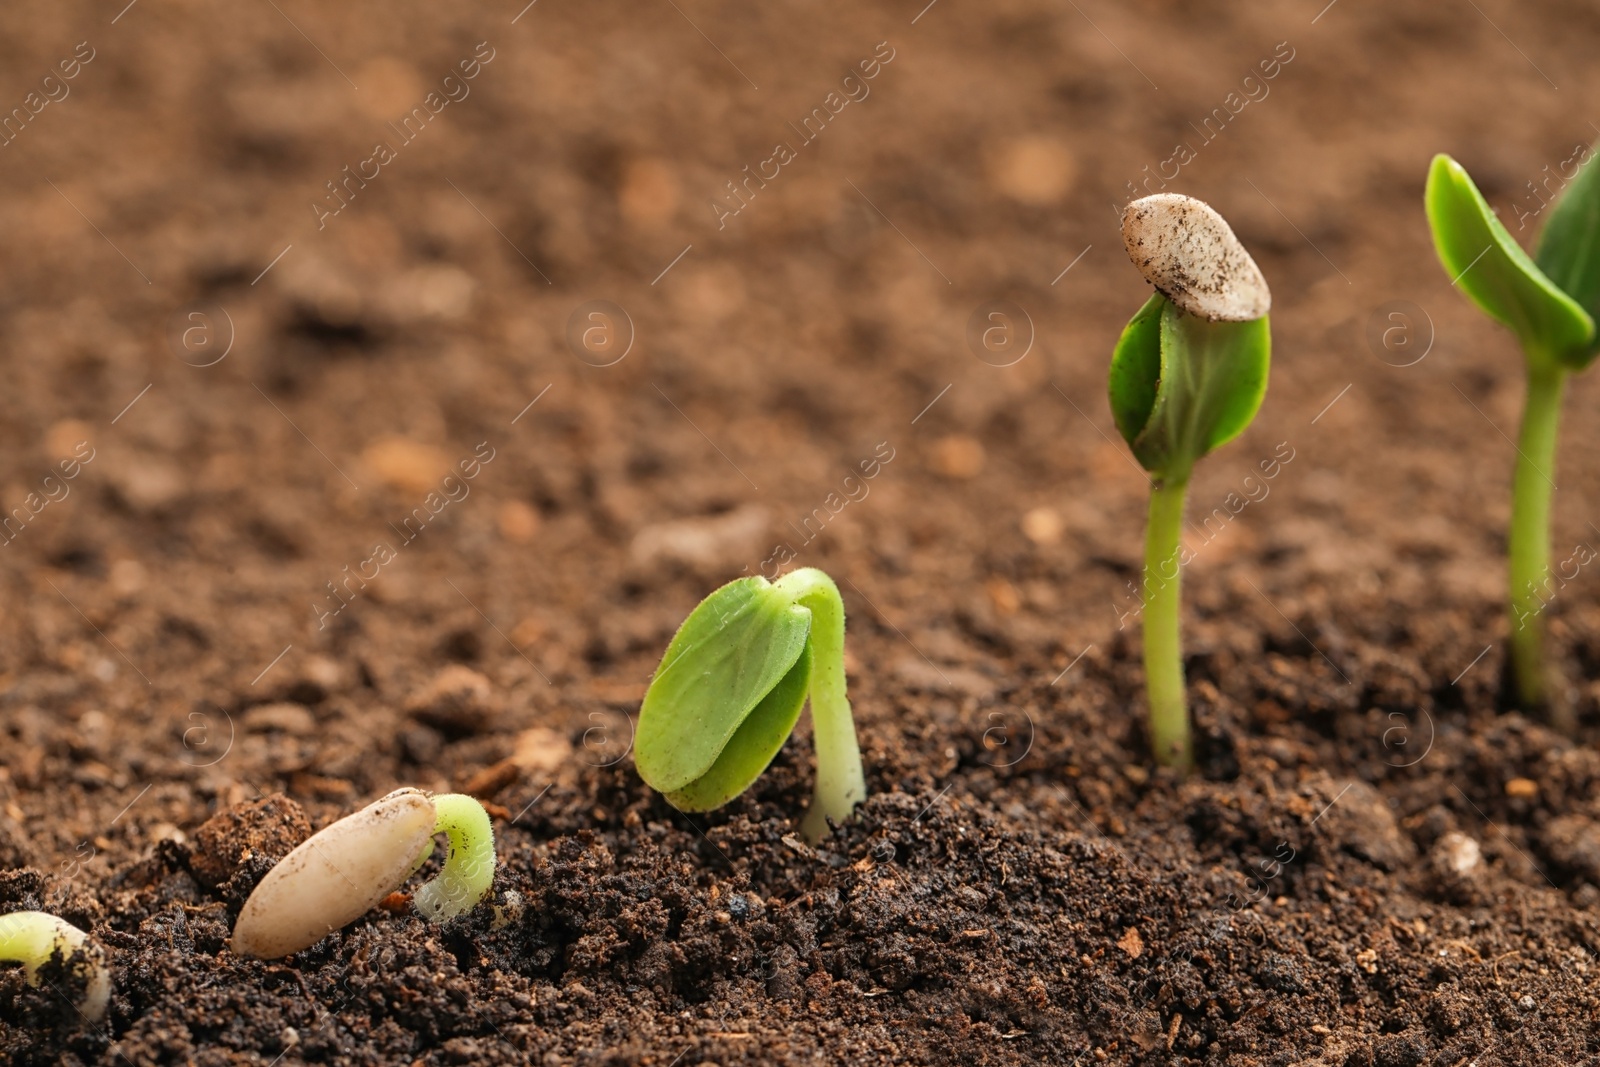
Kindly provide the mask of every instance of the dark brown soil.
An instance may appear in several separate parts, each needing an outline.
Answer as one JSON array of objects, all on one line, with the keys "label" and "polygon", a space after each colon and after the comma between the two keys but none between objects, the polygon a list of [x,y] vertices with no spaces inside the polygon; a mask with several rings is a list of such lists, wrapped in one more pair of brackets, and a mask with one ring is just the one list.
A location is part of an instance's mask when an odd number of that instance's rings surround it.
[{"label": "dark brown soil", "polygon": [[[1460,157],[1510,224],[1538,205],[1527,191],[1595,134],[1599,16],[1590,4],[1279,2],[740,4],[723,2],[356,5],[70,2],[0,12],[0,104],[28,118],[0,153],[0,324],[4,614],[0,618],[0,910],[43,907],[91,930],[113,957],[116,993],[104,1026],[78,1027],[62,969],[36,990],[0,971],[0,1058],[10,1063],[681,1064],[1303,1064],[1454,1067],[1600,1061],[1600,615],[1595,574],[1579,567],[1553,600],[1553,636],[1585,734],[1574,744],[1517,713],[1503,697],[1503,547],[1522,372],[1513,342],[1470,309],[1435,264],[1421,214],[1420,182],[1434,150]],[[1183,783],[1151,770],[1144,752],[1134,599],[1146,485],[1112,431],[1103,388],[1111,343],[1146,291],[1118,247],[1117,206],[1182,143],[1195,153],[1169,188],[1206,198],[1229,218],[1272,282],[1276,369],[1261,418],[1196,475],[1186,625],[1203,772]],[[797,735],[752,792],[714,815],[686,819],[641,785],[626,754],[638,698],[677,621],[720,581],[791,565],[824,566],[845,590],[855,700],[872,798],[815,851],[792,837],[811,782],[809,743]],[[226,948],[233,915],[256,880],[297,836],[401,785],[475,790],[494,806],[501,862],[490,907],[441,928],[383,909],[287,961],[239,961]],[[1556,560],[1599,538],[1600,380],[1574,381],[1557,480]],[[970,349],[994,300],[1025,308],[1035,336],[1021,361]],[[582,347],[585,328],[610,321],[613,347]],[[812,143],[796,131],[816,107],[827,123]],[[386,126],[420,107],[412,141]]]}]

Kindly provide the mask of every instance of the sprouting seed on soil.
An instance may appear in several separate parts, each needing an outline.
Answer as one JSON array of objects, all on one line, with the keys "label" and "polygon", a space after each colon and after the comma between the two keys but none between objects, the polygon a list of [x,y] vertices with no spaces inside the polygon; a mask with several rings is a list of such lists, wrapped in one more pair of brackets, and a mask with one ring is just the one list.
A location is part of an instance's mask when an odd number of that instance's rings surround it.
[{"label": "sprouting seed on soil", "polygon": [[1254,418],[1266,391],[1270,358],[1269,291],[1263,275],[1226,222],[1210,205],[1186,196],[1163,194],[1134,201],[1123,212],[1122,231],[1128,255],[1156,291],[1125,328],[1113,352],[1109,384],[1110,403],[1117,427],[1152,480],[1143,583],[1144,660],[1150,716],[1149,731],[1155,761],[1185,770],[1193,764],[1180,638],[1181,537],[1186,489],[1196,461],[1241,433]]},{"label": "sprouting seed on soil", "polygon": [[801,568],[771,583],[762,577],[739,578],[717,589],[693,610],[670,643],[643,700],[636,737],[636,765],[642,778],[681,811],[715,810],[745,791],[764,771],[793,730],[809,695],[812,709],[817,770],[812,803],[801,825],[801,833],[813,844],[829,833],[829,821],[843,823],[867,792],[847,690],[843,657],[845,621],[842,599],[834,582],[819,569]]},{"label": "sprouting seed on soil", "polygon": [[29,984],[36,986],[40,983],[40,968],[58,955],[67,964],[75,982],[81,981],[84,992],[75,1005],[86,1022],[97,1022],[105,1015],[111,991],[111,977],[104,950],[83,931],[57,916],[37,911],[23,911],[0,916],[0,961],[20,963],[24,969]]},{"label": "sprouting seed on soil", "polygon": [[309,947],[329,933],[359,918],[395,890],[430,857],[435,833],[445,833],[451,850],[438,876],[421,886],[412,898],[415,910],[430,921],[442,922],[468,911],[488,893],[495,868],[493,833],[488,814],[479,802],[463,794],[431,795],[415,789],[401,789],[324,828],[300,844],[268,872],[246,901],[233,931],[232,946],[236,954],[274,959]]},{"label": "sprouting seed on soil", "polygon": [[[1443,153],[1434,157],[1426,183],[1425,207],[1439,259],[1454,282],[1482,311],[1515,332],[1525,355],[1527,390],[1514,474],[1508,550],[1510,657],[1517,693],[1526,710],[1539,710],[1547,704],[1547,678],[1543,647],[1545,594],[1549,594],[1549,516],[1554,485],[1557,427],[1567,376],[1588,368],[1600,350],[1595,318],[1600,312],[1600,174],[1588,162],[1591,152],[1552,206],[1532,259],[1516,244],[1461,165]],[[1554,724],[1571,733],[1573,711],[1563,703],[1551,702],[1547,710]]]}]

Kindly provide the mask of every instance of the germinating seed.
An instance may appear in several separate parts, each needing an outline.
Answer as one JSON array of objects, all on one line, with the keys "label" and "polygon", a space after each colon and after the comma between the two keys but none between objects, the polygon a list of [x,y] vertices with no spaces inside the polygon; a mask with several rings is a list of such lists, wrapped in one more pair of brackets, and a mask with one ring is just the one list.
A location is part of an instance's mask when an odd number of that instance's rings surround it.
[{"label": "germinating seed", "polygon": [[433,801],[420,790],[403,788],[322,829],[293,850],[267,874],[248,899],[235,926],[231,944],[236,954],[274,959],[309,947],[328,934],[359,918],[402,883],[410,873],[417,858],[430,843],[437,817]]}]

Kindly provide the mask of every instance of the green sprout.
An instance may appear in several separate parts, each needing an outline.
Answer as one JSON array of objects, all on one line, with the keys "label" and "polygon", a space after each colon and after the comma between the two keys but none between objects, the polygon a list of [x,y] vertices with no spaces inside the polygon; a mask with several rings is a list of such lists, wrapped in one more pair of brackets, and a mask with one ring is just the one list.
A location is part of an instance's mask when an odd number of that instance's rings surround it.
[{"label": "green sprout", "polygon": [[40,969],[56,957],[69,966],[69,972],[84,984],[84,994],[75,1004],[84,1020],[91,1023],[99,1021],[105,1014],[110,998],[111,978],[104,950],[83,931],[57,916],[37,911],[23,911],[0,916],[0,961],[19,963],[24,969],[28,984],[38,986],[41,980]]},{"label": "green sprout", "polygon": [[433,834],[445,833],[451,850],[438,876],[419,887],[412,900],[416,911],[431,922],[443,922],[463,914],[482,900],[491,887],[495,865],[493,832],[487,812],[477,800],[462,794],[431,795],[416,789],[400,789],[313,834],[270,869],[245,902],[234,928],[231,947],[240,955],[269,959],[300,951],[360,917],[401,886],[433,854]]},{"label": "green sprout", "polygon": [[[1547,704],[1542,591],[1549,577],[1549,526],[1558,420],[1567,377],[1588,367],[1597,355],[1596,315],[1600,308],[1600,180],[1593,167],[1582,167],[1553,205],[1532,259],[1517,245],[1460,164],[1443,153],[1432,160],[1425,191],[1425,207],[1437,253],[1455,283],[1483,312],[1514,331],[1524,352],[1528,383],[1514,475],[1509,545],[1510,658],[1517,693],[1525,709],[1539,709]],[[1551,721],[1570,732],[1574,727],[1571,708],[1550,706]]]},{"label": "green sprout", "polygon": [[[437,814],[433,833],[445,833],[451,849],[439,874],[416,891],[412,905],[418,913],[433,922],[442,922],[459,916],[483,899],[490,889],[496,864],[493,831],[489,815],[480,802],[466,794],[445,794],[432,797]],[[432,836],[413,867],[414,872],[429,858],[433,850]]]},{"label": "green sprout", "polygon": [[812,710],[817,767],[813,801],[801,825],[802,836],[814,843],[829,833],[829,821],[843,823],[866,794],[860,754],[846,688],[844,657],[845,610],[836,584],[819,569],[801,568],[771,583],[761,576],[736,579],[713,592],[691,612],[668,647],[642,703],[636,737],[636,766],[643,780],[683,812],[717,809],[745,791],[764,771],[793,730],[809,695]]},{"label": "green sprout", "polygon": [[1188,562],[1181,548],[1185,495],[1194,465],[1200,458],[1239,435],[1254,418],[1266,391],[1270,356],[1269,293],[1264,277],[1223,218],[1204,202],[1174,194],[1162,194],[1131,202],[1121,219],[1124,242],[1133,262],[1157,290],[1126,326],[1113,352],[1108,391],[1114,420],[1139,463],[1152,477],[1143,580],[1144,661],[1149,708],[1149,737],[1157,763],[1187,771],[1193,762],[1180,637],[1181,567]]}]

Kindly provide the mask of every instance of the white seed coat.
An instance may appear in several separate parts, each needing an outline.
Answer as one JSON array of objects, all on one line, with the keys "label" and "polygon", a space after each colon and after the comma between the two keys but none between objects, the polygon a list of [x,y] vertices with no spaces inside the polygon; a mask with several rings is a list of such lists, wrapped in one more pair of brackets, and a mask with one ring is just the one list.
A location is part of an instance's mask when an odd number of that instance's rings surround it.
[{"label": "white seed coat", "polygon": [[1264,276],[1223,217],[1203,201],[1177,194],[1158,194],[1130,202],[1122,215],[1122,234],[1128,254],[1145,279],[1182,310],[1213,321],[1249,322],[1267,315],[1272,299]]},{"label": "white seed coat", "polygon": [[365,808],[335,822],[308,838],[268,872],[249,897],[235,925],[231,945],[236,954],[261,958],[277,958],[309,947],[328,934],[358,919],[404,882],[433,833],[437,814],[432,800],[420,790],[402,789],[388,795]]}]

